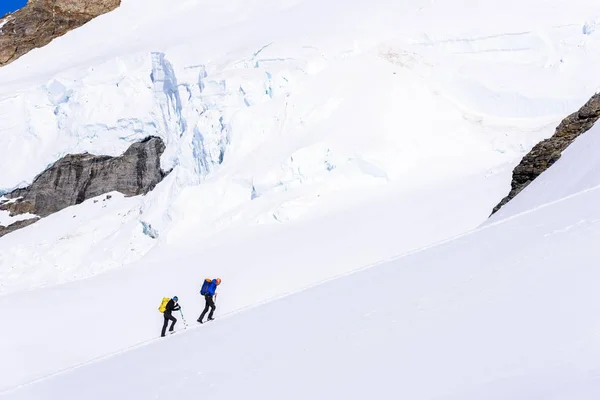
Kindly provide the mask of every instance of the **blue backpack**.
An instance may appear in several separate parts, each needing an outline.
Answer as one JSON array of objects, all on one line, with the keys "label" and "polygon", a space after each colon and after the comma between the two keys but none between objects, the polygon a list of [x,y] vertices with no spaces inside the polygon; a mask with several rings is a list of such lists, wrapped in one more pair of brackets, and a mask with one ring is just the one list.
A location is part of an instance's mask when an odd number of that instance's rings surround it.
[{"label": "blue backpack", "polygon": [[200,293],[202,295],[207,295],[209,287],[212,282],[212,279],[208,278],[206,278],[201,288]]}]

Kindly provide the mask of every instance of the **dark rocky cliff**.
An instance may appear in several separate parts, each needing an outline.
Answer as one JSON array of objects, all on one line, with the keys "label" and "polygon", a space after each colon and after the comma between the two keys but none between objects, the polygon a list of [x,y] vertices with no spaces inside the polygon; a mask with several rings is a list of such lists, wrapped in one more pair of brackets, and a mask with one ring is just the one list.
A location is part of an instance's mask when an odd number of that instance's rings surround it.
[{"label": "dark rocky cliff", "polygon": [[524,157],[520,163],[513,171],[511,190],[507,196],[493,209],[492,214],[496,212],[503,206],[516,196],[536,178],[558,160],[563,152],[576,138],[590,129],[600,118],[600,94],[595,94],[581,109],[565,118],[559,125],[552,137],[539,143]]},{"label": "dark rocky cliff", "polygon": [[[29,187],[18,189],[4,196],[17,201],[0,203],[0,210],[8,210],[12,216],[29,213],[44,217],[70,206],[78,204],[88,199],[112,191],[118,191],[128,196],[145,194],[154,188],[166,174],[160,169],[160,157],[166,148],[164,142],[159,137],[148,137],[142,141],[131,145],[127,151],[119,157],[99,156],[88,154],[67,155],[59,160],[35,178]],[[21,227],[27,222],[18,222],[7,227],[0,226],[0,237],[9,232]],[[32,219],[27,224],[33,223],[37,219]]]},{"label": "dark rocky cliff", "polygon": [[0,20],[0,24],[4,22],[0,34],[0,67],[12,62],[33,49],[45,46],[54,39],[88,22],[98,16],[113,10],[120,5],[121,0],[30,0],[24,8],[13,13]]}]

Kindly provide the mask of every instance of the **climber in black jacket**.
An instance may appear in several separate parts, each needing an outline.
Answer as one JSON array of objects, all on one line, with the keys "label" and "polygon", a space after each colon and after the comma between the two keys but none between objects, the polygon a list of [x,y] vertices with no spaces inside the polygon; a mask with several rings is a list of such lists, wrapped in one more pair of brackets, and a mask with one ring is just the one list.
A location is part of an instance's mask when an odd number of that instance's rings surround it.
[{"label": "climber in black jacket", "polygon": [[169,332],[173,332],[175,324],[176,324],[177,320],[176,318],[172,316],[172,312],[175,311],[180,310],[181,308],[178,303],[178,298],[179,297],[175,296],[167,303],[166,308],[163,314],[164,316],[164,322],[162,330],[161,337],[165,337],[166,330],[169,320],[173,322],[170,327]]}]

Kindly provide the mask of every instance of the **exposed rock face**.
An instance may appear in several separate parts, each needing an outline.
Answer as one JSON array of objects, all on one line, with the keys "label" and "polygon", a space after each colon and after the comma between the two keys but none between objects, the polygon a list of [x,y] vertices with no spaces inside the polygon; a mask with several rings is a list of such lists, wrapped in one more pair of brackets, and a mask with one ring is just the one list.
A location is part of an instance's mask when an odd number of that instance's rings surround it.
[{"label": "exposed rock face", "polygon": [[563,152],[576,138],[590,129],[600,118],[600,94],[595,94],[580,110],[570,115],[561,122],[552,137],[539,143],[524,157],[519,165],[513,170],[512,187],[510,192],[493,210],[492,214],[496,212],[518,194],[536,178],[558,160]]},{"label": "exposed rock face", "polygon": [[0,237],[17,230],[23,228],[36,222],[39,218],[32,218],[30,219],[22,220],[14,223],[10,225],[7,227],[0,225]]},{"label": "exposed rock face", "polygon": [[[16,190],[4,196],[10,199],[18,199],[17,201],[0,204],[0,210],[7,210],[13,215],[29,213],[44,217],[70,206],[111,191],[118,191],[128,196],[145,194],[154,188],[166,175],[160,168],[160,157],[166,148],[164,142],[159,137],[148,137],[142,141],[131,145],[127,151],[119,157],[97,156],[86,153],[65,156],[35,178],[33,182],[29,187]],[[25,222],[20,221],[6,228],[0,227],[0,231],[11,228],[16,224]]]},{"label": "exposed rock face", "polygon": [[0,32],[0,66],[8,64],[35,48],[43,47],[56,38],[88,22],[98,16],[113,10],[120,5],[121,0],[29,0],[27,6],[0,20],[0,26],[4,22]]}]

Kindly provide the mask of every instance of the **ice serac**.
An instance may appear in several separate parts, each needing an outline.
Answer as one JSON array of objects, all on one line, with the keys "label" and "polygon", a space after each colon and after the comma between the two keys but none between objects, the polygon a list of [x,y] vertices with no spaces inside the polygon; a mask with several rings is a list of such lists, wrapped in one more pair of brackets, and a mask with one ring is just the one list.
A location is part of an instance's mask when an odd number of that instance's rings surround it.
[{"label": "ice serac", "polygon": [[13,215],[29,213],[44,217],[70,206],[81,203],[86,200],[113,191],[117,191],[129,196],[145,194],[154,188],[166,175],[160,165],[160,157],[166,148],[164,142],[159,137],[148,137],[142,141],[131,145],[124,154],[118,157],[99,156],[86,153],[82,154],[67,155],[56,162],[37,177],[29,187],[15,190],[4,196],[17,201],[7,202],[0,206],[0,210],[7,210]]},{"label": "ice serac", "polygon": [[99,16],[115,9],[120,5],[121,0],[29,0],[28,5],[12,14],[5,16],[0,32],[0,66],[9,64],[33,49],[45,46],[55,38],[61,36]]},{"label": "ice serac", "polygon": [[597,93],[579,110],[565,118],[558,126],[553,136],[538,143],[520,162],[513,171],[511,186],[511,190],[507,196],[493,209],[492,214],[496,213],[502,207],[516,196],[536,178],[555,163],[560,158],[563,151],[578,137],[589,130],[600,118],[600,93]]}]

